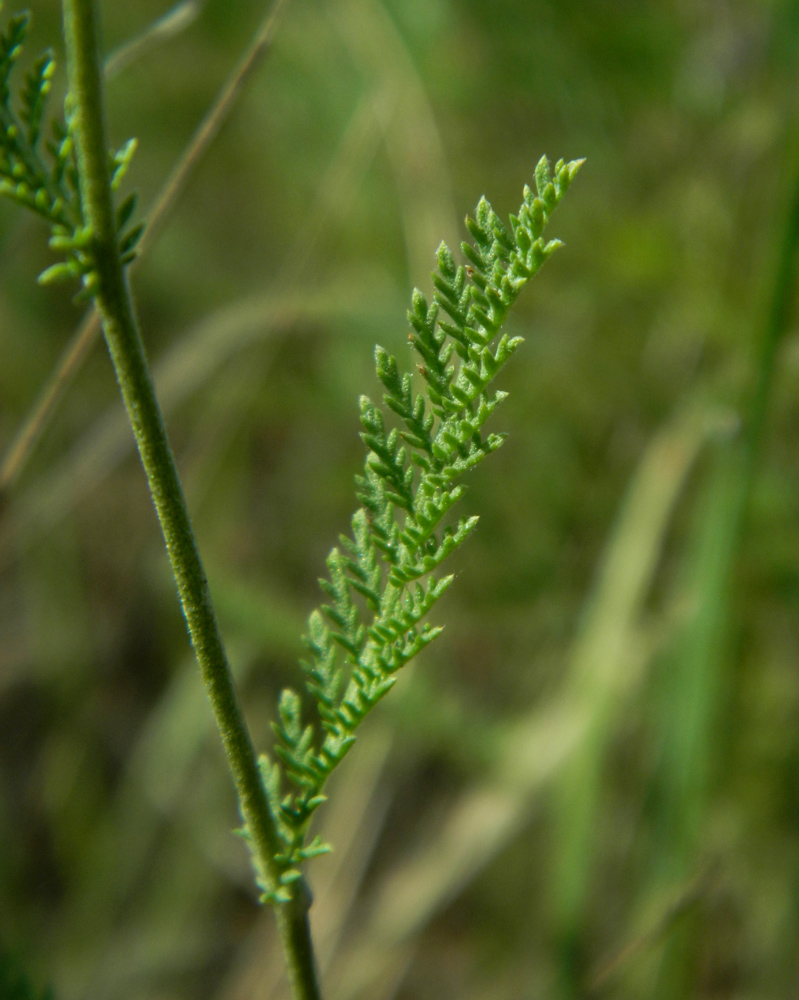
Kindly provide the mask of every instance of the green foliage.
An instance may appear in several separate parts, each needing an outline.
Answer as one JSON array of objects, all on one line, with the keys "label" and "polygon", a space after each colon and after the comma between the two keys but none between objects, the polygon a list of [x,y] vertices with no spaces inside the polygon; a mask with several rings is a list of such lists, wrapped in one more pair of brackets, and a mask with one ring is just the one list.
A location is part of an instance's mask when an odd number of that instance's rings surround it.
[{"label": "green foliage", "polygon": [[453,581],[453,576],[435,576],[440,566],[475,530],[477,517],[461,517],[455,525],[442,526],[446,516],[465,491],[455,481],[503,444],[505,434],[483,434],[483,426],[507,394],[488,388],[523,340],[500,332],[517,295],[561,242],[543,240],[543,230],[583,162],[557,163],[553,172],[545,156],[535,170],[536,193],[525,185],[523,204],[507,228],[484,197],[466,224],[475,242],[461,244],[468,264],[457,266],[449,246],[439,245],[432,303],[416,288],[408,318],[413,331],[409,336],[426,391],[414,393],[411,373],[400,373],[396,359],[378,346],[375,353],[377,377],[385,389],[384,403],[402,422],[389,430],[382,411],[366,395],[360,398],[361,437],[368,450],[362,475],[356,476],[357,496],[362,505],[352,518],[351,532],[327,558],[328,577],[319,581],[330,601],[311,614],[305,644],[310,655],[302,662],[306,688],[315,703],[319,722],[304,722],[300,695],[286,689],[279,699],[274,758],[261,757],[261,771],[270,806],[284,849],[276,858],[282,886],[271,892],[261,871],[258,878],[267,902],[289,901],[305,860],[330,849],[317,838],[307,843],[308,828],[315,811],[324,802],[323,785],[353,745],[358,724],[394,685],[397,671],[435,639],[443,629],[421,622]]},{"label": "green foliage", "polygon": [[[579,4],[509,4],[347,0],[319,8],[290,3],[265,65],[199,174],[135,285],[168,424],[179,444],[217,609],[249,716],[260,722],[277,676],[294,687],[290,650],[308,612],[307,569],[331,548],[329,503],[350,467],[352,403],[364,390],[394,419],[356,371],[403,315],[406,279],[453,227],[451,199],[482,184],[494,201],[513,209],[516,184],[544,149],[577,150],[592,162],[591,183],[579,191],[580,212],[554,221],[569,251],[511,319],[528,341],[495,385],[512,393],[513,427],[499,412],[485,430],[512,430],[512,444],[475,475],[457,513],[481,513],[463,572],[429,619],[448,628],[365,728],[312,825],[337,851],[311,872],[330,992],[375,996],[396,980],[398,944],[410,955],[399,995],[554,997],[564,962],[572,963],[576,994],[651,999],[667,975],[670,998],[741,995],[780,1000],[797,993],[799,756],[797,424],[799,391],[795,298],[777,363],[751,506],[734,550],[731,595],[718,594],[721,522],[725,441],[708,440],[666,526],[641,607],[621,633],[622,657],[606,652],[647,544],[639,532],[619,558],[607,559],[631,524],[626,497],[658,443],[692,406],[731,406],[730,429],[748,394],[782,217],[787,217],[799,7],[790,3],[604,5],[601,25]],[[105,363],[89,364],[62,400],[27,473],[3,496],[0,649],[1,921],[53,981],[90,998],[231,996],[245,979],[267,993],[278,963],[273,949],[251,945],[266,922],[240,898],[242,847],[212,834],[230,825],[230,794],[214,748],[205,701],[165,577],[152,575],[163,554]],[[156,192],[268,0],[261,4],[203,4],[195,29],[113,81],[112,102],[122,138],[137,134],[136,185]],[[4,251],[0,432],[4,450],[29,414],[67,334],[57,298],[32,296],[26,276],[42,257],[38,222],[0,211]],[[120,42],[143,24],[152,5],[103,4],[105,39]],[[57,5],[31,0],[42,47],[56,37]],[[657,510],[675,463],[669,448],[653,481],[647,516]],[[20,85],[32,58],[17,61]],[[410,369],[402,343],[390,349]],[[707,627],[720,612],[724,635]]]},{"label": "green foliage", "polygon": [[53,994],[49,988],[42,992],[35,989],[27,976],[18,963],[10,954],[0,951],[0,999],[5,1000],[52,1000]]},{"label": "green foliage", "polygon": [[[65,105],[65,121],[52,119],[49,139],[43,139],[43,128],[48,97],[56,65],[52,53],[48,50],[35,60],[20,89],[17,109],[12,102],[11,77],[27,36],[30,20],[27,12],[11,16],[5,31],[0,31],[0,193],[35,212],[50,225],[50,248],[63,256],[63,260],[47,268],[38,278],[42,284],[77,278],[83,283],[78,298],[91,298],[96,283],[91,231],[85,213],[79,184],[74,137],[74,122],[68,95]],[[117,210],[120,252],[124,263],[132,261],[144,227],[142,223],[125,230],[136,207],[135,195],[130,195]],[[128,168],[135,149],[135,140],[131,140],[118,151],[109,154],[109,167],[114,191],[118,188]]]}]

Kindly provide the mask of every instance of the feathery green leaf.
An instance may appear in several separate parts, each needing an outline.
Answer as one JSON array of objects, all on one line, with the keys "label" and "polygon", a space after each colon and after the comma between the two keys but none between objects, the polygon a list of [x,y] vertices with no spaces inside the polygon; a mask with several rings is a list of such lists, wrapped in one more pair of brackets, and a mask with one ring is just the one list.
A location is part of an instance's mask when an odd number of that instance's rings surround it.
[{"label": "feathery green leaf", "polygon": [[438,568],[476,529],[477,517],[462,517],[453,525],[441,526],[465,488],[453,482],[503,444],[504,434],[483,434],[483,426],[507,394],[488,388],[523,340],[501,332],[510,309],[523,288],[560,243],[542,241],[543,230],[583,162],[557,163],[554,172],[544,157],[535,169],[536,195],[526,186],[520,211],[505,226],[484,197],[466,223],[475,243],[461,245],[467,265],[457,265],[451,249],[442,243],[438,249],[432,303],[416,288],[408,315],[411,342],[427,392],[414,395],[411,372],[401,372],[396,359],[379,345],[375,352],[376,372],[387,408],[400,419],[400,426],[388,428],[383,411],[365,395],[360,398],[361,437],[368,450],[362,475],[356,476],[356,494],[362,506],[352,518],[351,532],[327,558],[328,577],[319,582],[329,601],[311,614],[305,639],[308,656],[302,663],[306,692],[314,702],[318,721],[305,722],[301,696],[287,689],[280,697],[273,759],[260,759],[269,804],[285,848],[276,859],[282,874],[280,888],[261,897],[276,904],[289,899],[305,860],[330,848],[306,837],[313,813],[324,800],[324,782],[350,749],[359,723],[395,683],[395,673],[443,631],[422,621],[452,582],[453,576],[436,577]]},{"label": "feathery green leaf", "polygon": [[[5,30],[0,30],[0,193],[38,214],[49,224],[51,231],[50,247],[63,255],[64,260],[46,269],[38,279],[43,284],[78,278],[83,283],[77,299],[91,298],[97,286],[90,233],[87,229],[78,176],[73,125],[69,95],[65,104],[65,121],[52,120],[51,139],[41,142],[48,97],[56,66],[52,53],[48,50],[35,60],[20,88],[18,110],[13,107],[11,77],[26,38],[30,21],[29,14],[11,16]],[[119,251],[123,264],[135,259],[135,249],[144,229],[143,223],[123,232],[135,210],[135,199],[132,195],[118,209]],[[108,154],[113,188],[117,189],[127,171],[136,146],[135,140],[131,140],[118,151]]]}]

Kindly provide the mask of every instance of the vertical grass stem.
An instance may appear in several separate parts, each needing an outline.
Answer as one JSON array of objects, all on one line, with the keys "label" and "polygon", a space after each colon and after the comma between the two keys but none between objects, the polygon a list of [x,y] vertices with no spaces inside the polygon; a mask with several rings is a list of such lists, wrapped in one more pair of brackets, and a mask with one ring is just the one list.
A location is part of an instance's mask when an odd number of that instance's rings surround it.
[{"label": "vertical grass stem", "polygon": [[[118,247],[118,238],[112,201],[102,99],[97,20],[93,0],[64,0],[63,7],[70,90],[75,103],[79,171],[87,222],[91,230],[97,284],[95,296],[106,339],[162,529],[185,617],[237,790],[241,810],[265,877],[277,889],[277,877],[274,856],[281,846],[261,782],[254,750],[238,699],[212,607],[207,582],[187,510],[184,495],[156,397]],[[307,914],[309,904],[302,891],[296,892],[294,902],[276,907],[278,925],[295,1000],[319,1000]]]}]

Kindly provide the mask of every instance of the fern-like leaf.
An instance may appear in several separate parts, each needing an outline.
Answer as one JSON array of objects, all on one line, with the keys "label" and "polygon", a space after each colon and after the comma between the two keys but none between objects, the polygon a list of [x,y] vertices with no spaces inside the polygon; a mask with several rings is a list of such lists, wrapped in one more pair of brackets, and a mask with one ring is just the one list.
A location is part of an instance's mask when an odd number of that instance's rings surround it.
[{"label": "fern-like leaf", "polygon": [[358,725],[394,684],[396,672],[442,632],[423,621],[454,579],[436,576],[439,566],[473,533],[477,517],[462,517],[454,524],[442,524],[465,490],[454,481],[503,444],[504,434],[483,434],[484,425],[507,394],[489,390],[493,381],[523,340],[501,332],[508,313],[521,290],[561,243],[542,239],[543,230],[583,162],[549,164],[543,157],[535,171],[536,194],[527,186],[519,212],[505,225],[484,198],[466,224],[475,242],[461,244],[467,264],[457,266],[452,251],[442,243],[438,249],[432,303],[415,289],[408,315],[412,345],[427,392],[414,395],[411,373],[401,373],[396,359],[378,345],[375,352],[376,372],[387,408],[400,419],[400,425],[389,429],[383,411],[365,395],[360,401],[361,437],[368,451],[362,475],[356,476],[356,493],[362,506],[352,518],[351,532],[327,558],[328,577],[320,583],[330,602],[311,614],[305,642],[309,656],[302,662],[306,691],[315,704],[318,723],[303,721],[303,703],[297,692],[284,691],[280,699],[273,759],[261,758],[266,793],[284,848],[275,860],[282,875],[278,891],[264,892],[264,901],[279,903],[291,898],[304,860],[329,849],[316,841],[306,842],[311,818],[324,799],[322,791],[328,777],[353,745]]},{"label": "fern-like leaf", "polygon": [[[42,142],[42,133],[55,62],[49,50],[36,59],[21,85],[17,111],[12,102],[12,74],[27,35],[30,19],[26,13],[11,17],[5,29],[0,31],[0,193],[35,212],[49,224],[51,232],[50,247],[64,258],[38,276],[41,283],[78,279],[82,286],[77,298],[92,298],[97,282],[90,234],[86,226],[78,177],[72,116],[68,97],[65,106],[65,122],[53,119],[50,139]],[[119,255],[125,265],[133,260],[144,228],[142,224],[127,229],[136,201],[128,198],[118,210]],[[108,155],[113,189],[117,189],[128,168],[135,149],[135,141],[131,140],[117,152]]]}]

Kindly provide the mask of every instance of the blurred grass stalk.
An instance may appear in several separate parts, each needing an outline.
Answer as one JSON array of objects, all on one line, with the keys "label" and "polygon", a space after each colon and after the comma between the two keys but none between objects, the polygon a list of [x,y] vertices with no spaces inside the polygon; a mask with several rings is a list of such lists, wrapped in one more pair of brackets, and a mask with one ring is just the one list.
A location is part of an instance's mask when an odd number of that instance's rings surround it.
[{"label": "blurred grass stalk", "polygon": [[641,681],[642,669],[653,651],[643,628],[644,605],[655,578],[668,526],[701,444],[729,427],[730,419],[719,414],[713,419],[701,411],[688,414],[688,426],[695,429],[679,449],[669,437],[650,449],[622,507],[612,543],[602,563],[571,662],[568,681],[575,699],[581,700],[590,714],[581,743],[557,778],[553,791],[554,817],[552,877],[552,928],[558,951],[560,971],[560,996],[569,997],[581,995],[583,971],[581,930],[590,886],[605,761],[610,745],[624,717],[631,689]]},{"label": "blurred grass stalk", "polygon": [[206,0],[182,0],[149,25],[138,35],[131,39],[109,54],[104,63],[104,75],[107,82],[158,46],[174,37],[190,26],[198,17]]},{"label": "blurred grass stalk", "polygon": [[[661,728],[658,735],[661,757],[656,799],[659,809],[651,875],[655,892],[695,874],[703,860],[702,832],[717,761],[714,751],[722,744],[718,726],[726,701],[725,680],[731,676],[729,660],[734,591],[735,564],[763,442],[763,432],[775,380],[778,345],[788,326],[796,283],[797,249],[799,245],[799,144],[795,140],[787,168],[788,182],[782,228],[772,259],[771,288],[760,335],[753,344],[753,378],[751,392],[742,414],[742,434],[719,449],[698,510],[693,540],[686,556],[685,593],[693,612],[676,638],[663,673],[670,679],[657,710]],[[666,945],[653,996],[664,1000],[691,993],[700,939],[696,916],[691,915],[678,926]]]},{"label": "blurred grass stalk", "polygon": [[[655,779],[655,829],[648,883],[643,886],[640,913],[646,912],[654,901],[697,876],[702,864],[702,836],[714,766],[714,752],[719,745],[718,722],[725,700],[724,688],[733,602],[735,562],[763,439],[763,429],[774,382],[777,347],[788,323],[794,288],[799,227],[799,156],[795,151],[791,164],[791,188],[772,268],[772,285],[761,334],[753,349],[753,383],[738,435],[724,437],[714,446],[711,466],[694,512],[694,522],[672,606],[688,609],[662,659],[664,682],[654,696],[659,757]],[[584,662],[575,673],[585,685],[593,684],[598,705],[591,735],[559,780],[556,795],[553,876],[554,929],[560,956],[560,995],[566,1000],[583,995],[585,974],[584,935],[589,906],[599,804],[608,748],[617,730],[623,703],[609,681],[614,671],[620,680],[629,667],[629,639],[612,649],[599,635],[586,639]],[[699,940],[694,908],[669,930],[659,969],[645,994],[665,1000],[691,995],[694,963]],[[612,622],[612,608],[604,612]]]},{"label": "blurred grass stalk", "polygon": [[[386,301],[393,301],[384,291],[379,301],[354,298],[352,284],[347,282],[323,287],[312,294],[290,290],[286,294],[255,296],[222,309],[192,329],[165,353],[153,367],[155,382],[165,413],[169,414],[207,385],[210,378],[239,353],[288,329],[298,321],[333,317],[355,322],[374,315],[382,316]],[[96,421],[56,467],[41,474],[22,492],[0,524],[0,567],[12,560],[15,551],[25,539],[41,535],[74,510],[79,501],[113,471],[134,448],[124,413],[114,405]]]}]

